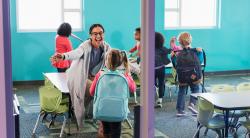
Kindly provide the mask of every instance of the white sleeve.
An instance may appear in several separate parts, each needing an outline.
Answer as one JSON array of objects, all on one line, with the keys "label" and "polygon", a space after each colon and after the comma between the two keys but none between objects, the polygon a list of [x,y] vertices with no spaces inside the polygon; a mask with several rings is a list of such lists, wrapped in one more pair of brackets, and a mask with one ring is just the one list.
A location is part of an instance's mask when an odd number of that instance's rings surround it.
[{"label": "white sleeve", "polygon": [[86,41],[82,43],[82,45],[81,43],[79,47],[69,52],[64,53],[65,59],[66,60],[72,60],[79,59],[84,54],[85,46],[87,46],[87,42]]}]

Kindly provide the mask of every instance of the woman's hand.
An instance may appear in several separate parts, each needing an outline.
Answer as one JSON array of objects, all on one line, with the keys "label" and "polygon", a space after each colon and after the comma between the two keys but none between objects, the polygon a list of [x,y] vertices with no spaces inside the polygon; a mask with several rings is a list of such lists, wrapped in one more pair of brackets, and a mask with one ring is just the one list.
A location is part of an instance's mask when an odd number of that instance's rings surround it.
[{"label": "woman's hand", "polygon": [[59,53],[58,53],[54,55],[50,58],[51,63],[52,62],[57,62],[64,59],[64,55]]}]

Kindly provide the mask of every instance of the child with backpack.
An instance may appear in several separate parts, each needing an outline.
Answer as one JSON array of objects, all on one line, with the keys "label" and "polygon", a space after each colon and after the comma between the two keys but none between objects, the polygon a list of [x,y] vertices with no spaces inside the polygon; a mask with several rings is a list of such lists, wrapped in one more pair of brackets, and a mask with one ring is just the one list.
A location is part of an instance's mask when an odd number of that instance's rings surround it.
[{"label": "child with backpack", "polygon": [[[100,120],[103,126],[103,133],[105,138],[120,138],[121,132],[121,122],[126,119],[129,111],[128,104],[129,92],[133,93],[136,89],[136,85],[132,78],[128,72],[128,61],[125,53],[118,50],[113,49],[107,54],[105,62],[106,67],[107,68],[97,73],[90,88],[90,95],[94,97],[94,109],[93,111],[94,119]],[[125,70],[118,70],[119,66],[124,66]]]},{"label": "child with backpack", "polygon": [[[175,66],[177,73],[178,80],[179,84],[179,90],[177,100],[177,107],[176,105],[177,112],[176,116],[178,117],[185,116],[185,111],[184,113],[185,107],[185,95],[187,91],[189,86],[191,90],[191,93],[198,93],[199,91],[199,83],[201,82],[202,78],[201,65],[201,61],[199,60],[199,56],[202,55],[202,49],[200,48],[191,48],[192,38],[191,34],[187,32],[183,32],[179,34],[178,39],[180,44],[182,48],[182,50],[178,51],[178,55],[177,53],[174,58]],[[195,109],[194,107],[196,103],[196,100],[192,97],[190,97],[189,106],[188,104],[188,108],[195,116],[198,112]]]},{"label": "child with backpack", "polygon": [[[175,36],[171,38],[170,41],[170,46],[172,51],[171,56],[172,57],[173,57],[177,54],[179,53],[177,52],[182,50],[182,48],[179,44],[179,46],[176,45],[176,42],[177,38]],[[203,61],[203,55],[201,54],[198,55],[200,61]],[[195,49],[198,51],[202,51],[202,48],[198,47]]]}]

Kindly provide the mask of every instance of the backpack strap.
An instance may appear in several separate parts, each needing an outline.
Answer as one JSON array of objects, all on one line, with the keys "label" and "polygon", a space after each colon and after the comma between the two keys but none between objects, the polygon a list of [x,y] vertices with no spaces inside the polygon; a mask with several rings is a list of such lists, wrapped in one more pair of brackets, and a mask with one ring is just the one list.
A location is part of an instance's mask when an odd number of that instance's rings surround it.
[{"label": "backpack strap", "polygon": [[201,62],[198,57],[197,54],[198,50],[197,52],[196,48],[189,48],[186,50],[193,52],[193,58],[198,60],[198,63],[196,61],[195,64],[199,64],[201,65],[201,63],[199,62]]},{"label": "backpack strap", "polygon": [[203,55],[203,59],[204,69],[206,66],[206,54],[204,50],[205,49],[202,49]]}]

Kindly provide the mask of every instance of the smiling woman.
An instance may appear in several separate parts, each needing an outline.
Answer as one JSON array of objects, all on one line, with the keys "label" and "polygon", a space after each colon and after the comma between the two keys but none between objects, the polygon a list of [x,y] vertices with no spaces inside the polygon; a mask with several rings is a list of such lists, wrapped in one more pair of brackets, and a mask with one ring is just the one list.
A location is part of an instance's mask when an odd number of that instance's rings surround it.
[{"label": "smiling woman", "polygon": [[91,37],[90,40],[91,38],[91,43],[93,47],[98,48],[102,41],[103,41],[104,37],[104,29],[102,25],[98,24],[95,24],[91,26],[89,30],[89,33]]},{"label": "smiling woman", "polygon": [[[55,60],[72,60],[72,62],[71,66],[67,71],[68,85],[71,97],[72,102],[77,120],[78,125],[81,127],[82,125],[83,117],[85,108],[90,109],[88,108],[92,108],[91,104],[92,98],[89,94],[89,89],[93,79],[97,73],[101,70],[104,65],[104,63],[106,52],[108,52],[110,48],[109,44],[104,41],[104,27],[100,24],[94,24],[90,27],[89,31],[90,39],[89,39],[84,42],[76,49],[72,51],[62,54],[57,54],[50,59]],[[86,113],[87,115],[92,116],[92,113]]]}]

